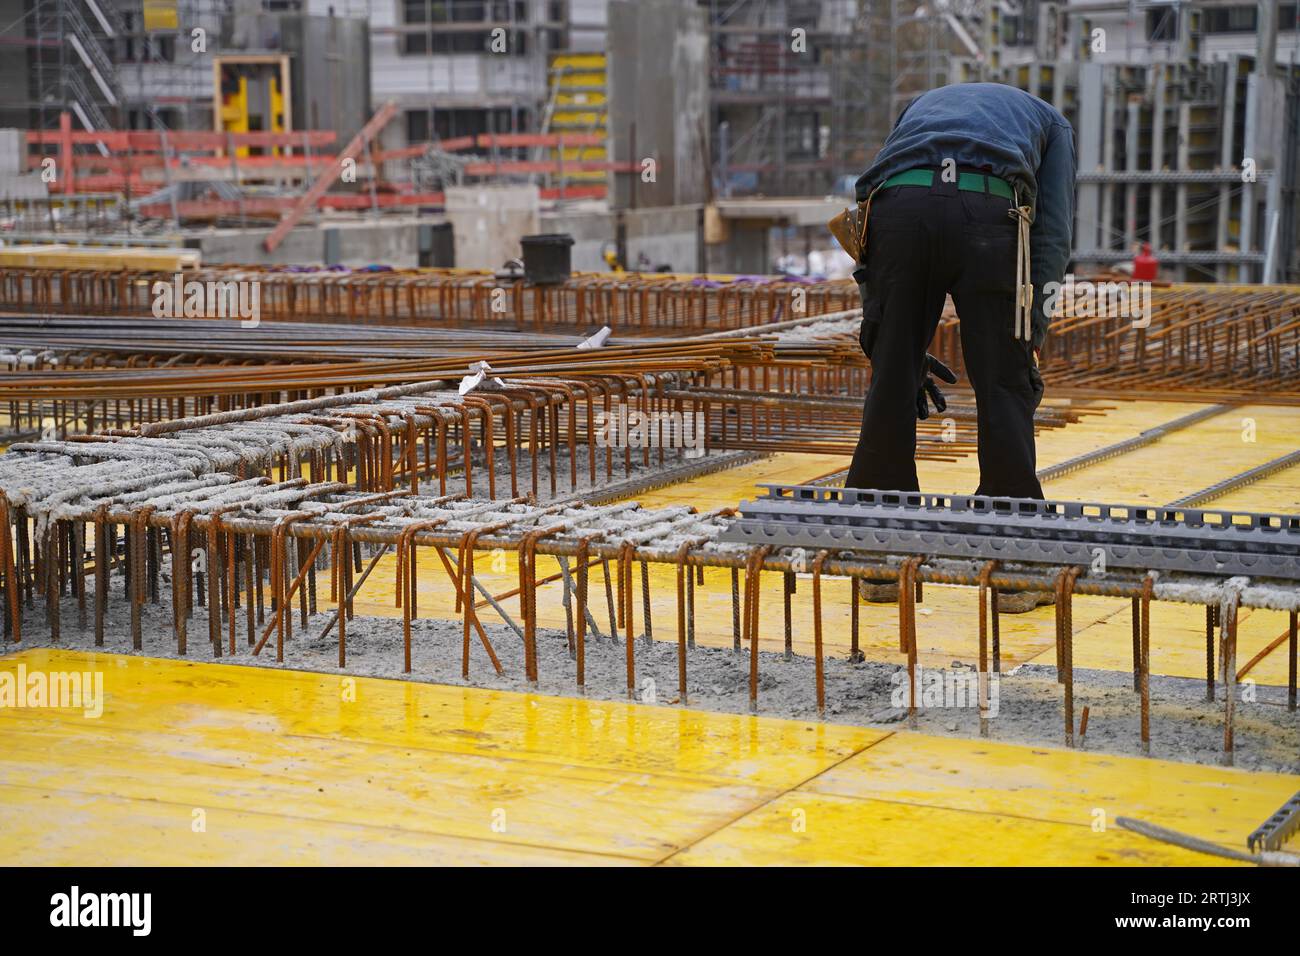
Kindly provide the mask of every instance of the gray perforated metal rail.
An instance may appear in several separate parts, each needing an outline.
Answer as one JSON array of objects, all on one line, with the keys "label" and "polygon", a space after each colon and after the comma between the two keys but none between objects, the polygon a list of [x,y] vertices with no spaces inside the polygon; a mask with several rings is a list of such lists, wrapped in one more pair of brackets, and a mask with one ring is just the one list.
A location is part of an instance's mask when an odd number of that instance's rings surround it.
[{"label": "gray perforated metal rail", "polygon": [[1267,478],[1277,473],[1300,464],[1300,449],[1260,465],[1231,476],[1200,490],[1169,503],[1168,507],[1183,507],[1203,504],[1229,493],[1239,488]]},{"label": "gray perforated metal rail", "polygon": [[811,486],[765,485],[767,495],[741,504],[741,516],[724,535],[723,541],[899,554],[921,554],[934,558],[994,559],[1029,564],[1094,566],[1100,551],[1106,567],[1193,573],[1219,577],[1239,576],[1300,583],[1300,515],[1278,515],[1152,506],[892,492]]},{"label": "gray perforated metal rail", "polygon": [[1195,425],[1224,413],[1235,406],[1221,404],[1206,407],[1144,431],[1138,435],[1085,453],[1062,462],[1041,469],[1036,473],[1040,481],[1048,481],[1092,465],[1153,444],[1169,434]]},{"label": "gray perforated metal rail", "polygon": [[1253,853],[1261,850],[1276,851],[1300,830],[1300,792],[1290,799],[1253,832],[1249,835],[1247,843]]}]

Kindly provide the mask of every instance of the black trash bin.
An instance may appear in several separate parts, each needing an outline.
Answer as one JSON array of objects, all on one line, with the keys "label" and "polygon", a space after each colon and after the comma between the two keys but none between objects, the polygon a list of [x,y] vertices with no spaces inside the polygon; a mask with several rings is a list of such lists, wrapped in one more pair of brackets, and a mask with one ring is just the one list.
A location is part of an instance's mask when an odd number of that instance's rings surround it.
[{"label": "black trash bin", "polygon": [[525,277],[528,282],[536,285],[559,284],[565,282],[571,275],[571,256],[574,238],[567,234],[539,234],[521,237]]}]

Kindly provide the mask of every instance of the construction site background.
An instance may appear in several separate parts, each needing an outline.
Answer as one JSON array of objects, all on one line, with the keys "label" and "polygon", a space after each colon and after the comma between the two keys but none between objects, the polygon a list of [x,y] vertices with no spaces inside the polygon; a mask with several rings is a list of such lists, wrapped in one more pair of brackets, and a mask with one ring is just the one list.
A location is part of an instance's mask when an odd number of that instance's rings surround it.
[{"label": "construction site background", "polygon": [[[179,246],[199,249],[204,261],[495,267],[518,252],[491,247],[472,260],[457,260],[446,236],[449,188],[523,188],[526,218],[541,230],[574,235],[574,268],[770,273],[841,274],[823,224],[839,208],[907,101],[927,89],[955,82],[992,81],[1017,85],[1056,105],[1076,127],[1080,172],[1073,267],[1085,272],[1125,265],[1149,241],[1166,280],[1231,282],[1296,281],[1300,164],[1300,5],[1289,3],[985,0],[823,0],[487,2],[415,0],[0,0],[0,79],[0,146],[0,216],[4,242]],[[265,238],[374,116],[387,114],[295,221],[291,235],[268,251]],[[50,182],[43,162],[52,158],[59,178]]]}]

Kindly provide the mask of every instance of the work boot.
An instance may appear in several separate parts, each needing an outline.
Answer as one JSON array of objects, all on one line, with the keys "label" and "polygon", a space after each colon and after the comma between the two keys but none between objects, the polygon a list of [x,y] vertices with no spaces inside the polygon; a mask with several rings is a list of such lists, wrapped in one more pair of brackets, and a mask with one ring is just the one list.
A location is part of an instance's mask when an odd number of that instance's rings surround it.
[{"label": "work boot", "polygon": [[882,604],[897,603],[899,596],[899,586],[897,582],[872,582],[863,580],[859,582],[859,593],[864,603]]},{"label": "work boot", "polygon": [[1021,590],[1019,591],[999,591],[997,597],[997,611],[1002,614],[1016,614],[1029,612],[1041,605],[1055,605],[1055,595],[1049,591],[1033,591]]}]

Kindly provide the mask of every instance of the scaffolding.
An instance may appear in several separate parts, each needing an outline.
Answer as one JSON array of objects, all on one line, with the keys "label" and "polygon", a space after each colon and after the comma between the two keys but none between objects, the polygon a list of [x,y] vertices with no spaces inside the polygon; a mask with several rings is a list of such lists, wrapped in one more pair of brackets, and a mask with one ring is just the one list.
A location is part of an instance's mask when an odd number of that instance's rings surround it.
[{"label": "scaffolding", "polygon": [[710,91],[713,126],[717,133],[714,151],[717,194],[807,195],[830,192],[837,177],[853,171],[847,167],[852,114],[866,110],[866,90],[848,78],[853,67],[857,2],[814,3],[779,0],[739,0],[730,4],[711,0],[709,7],[712,52]]},{"label": "scaffolding", "polygon": [[114,6],[94,0],[40,0],[31,7],[27,40],[31,66],[30,110],[36,129],[58,128],[60,113],[70,112],[84,130],[110,129],[120,117],[123,96],[112,46],[121,29],[121,20]]},{"label": "scaffolding", "polygon": [[924,91],[954,81],[954,54],[982,63],[983,0],[825,0],[819,3],[788,0],[741,0],[728,4],[712,0],[709,5],[714,54],[711,95],[716,129],[720,192],[797,195],[842,192],[870,163],[906,102]]},{"label": "scaffolding", "polygon": [[[1186,281],[1258,282],[1293,281],[1300,270],[1296,247],[1300,77],[1295,38],[1289,63],[1278,56],[1278,26],[1273,4],[1258,4],[1258,28],[1230,49],[1207,16],[1223,5],[1203,0],[1156,6],[1119,3],[1078,5],[1023,0],[1012,18],[1003,17],[1000,4],[989,7],[987,58],[960,58],[955,75],[962,81],[985,79],[1015,85],[1053,104],[1073,123],[1077,138],[1079,182],[1073,257],[1076,268],[1108,267],[1131,259],[1140,243],[1149,242],[1161,262],[1163,277]],[[1205,47],[1213,34],[1216,48],[1211,56]]]}]

